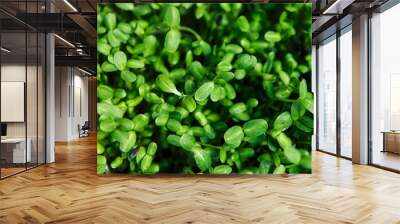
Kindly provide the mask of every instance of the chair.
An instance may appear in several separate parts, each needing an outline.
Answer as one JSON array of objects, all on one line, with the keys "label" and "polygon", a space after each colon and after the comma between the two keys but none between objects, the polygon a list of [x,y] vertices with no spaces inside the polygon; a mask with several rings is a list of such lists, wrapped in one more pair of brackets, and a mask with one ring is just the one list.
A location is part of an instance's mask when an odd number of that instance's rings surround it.
[{"label": "chair", "polygon": [[78,123],[78,126],[79,138],[83,137],[87,137],[89,135],[90,125],[89,121],[85,121],[85,122],[81,127]]}]

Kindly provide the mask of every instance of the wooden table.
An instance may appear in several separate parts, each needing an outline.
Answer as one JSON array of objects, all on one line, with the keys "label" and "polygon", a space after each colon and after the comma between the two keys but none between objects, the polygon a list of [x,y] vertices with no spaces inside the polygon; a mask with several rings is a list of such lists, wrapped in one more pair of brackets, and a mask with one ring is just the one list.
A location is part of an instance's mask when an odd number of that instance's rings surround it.
[{"label": "wooden table", "polygon": [[382,132],[383,134],[383,152],[390,152],[398,154],[400,154],[400,131],[385,131],[387,132]]},{"label": "wooden table", "polygon": [[[4,138],[6,139],[1,139],[2,151],[4,152],[5,156],[2,155],[3,159],[5,159],[6,163],[19,164],[25,163],[27,162],[31,162],[31,158],[32,154],[31,149],[32,142],[30,138],[24,139],[26,138]],[[26,143],[27,141],[27,147],[25,147]]]}]

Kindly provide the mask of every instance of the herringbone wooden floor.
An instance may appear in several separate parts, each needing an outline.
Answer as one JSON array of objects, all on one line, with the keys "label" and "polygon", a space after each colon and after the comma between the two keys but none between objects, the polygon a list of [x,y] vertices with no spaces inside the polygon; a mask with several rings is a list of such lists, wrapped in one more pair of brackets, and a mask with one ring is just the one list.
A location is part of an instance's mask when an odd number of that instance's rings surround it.
[{"label": "herringbone wooden floor", "polygon": [[287,177],[275,176],[253,177],[249,176],[221,177],[167,177],[97,176],[95,164],[95,138],[87,138],[81,141],[57,145],[57,163],[40,167],[7,179],[0,181],[0,223],[12,224],[17,223],[144,223],[305,223],[369,223],[377,224],[400,223],[400,175],[367,166],[352,165],[349,161],[340,159],[321,153],[314,153],[314,173],[310,175],[300,175]]}]

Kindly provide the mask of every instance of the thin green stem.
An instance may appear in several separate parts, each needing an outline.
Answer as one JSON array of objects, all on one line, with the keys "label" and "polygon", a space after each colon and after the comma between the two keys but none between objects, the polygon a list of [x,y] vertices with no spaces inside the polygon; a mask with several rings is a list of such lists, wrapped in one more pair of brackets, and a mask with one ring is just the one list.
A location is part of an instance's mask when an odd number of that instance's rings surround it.
[{"label": "thin green stem", "polygon": [[223,147],[217,146],[216,146],[204,143],[199,143],[203,146],[208,147],[216,149],[220,149]]},{"label": "thin green stem", "polygon": [[280,101],[289,102],[296,102],[296,100],[292,99],[279,99]]},{"label": "thin green stem", "polygon": [[196,37],[196,39],[200,41],[201,40],[202,40],[201,36],[195,31],[192,29],[188,27],[184,26],[180,26],[179,28],[181,31],[185,31],[190,33]]}]

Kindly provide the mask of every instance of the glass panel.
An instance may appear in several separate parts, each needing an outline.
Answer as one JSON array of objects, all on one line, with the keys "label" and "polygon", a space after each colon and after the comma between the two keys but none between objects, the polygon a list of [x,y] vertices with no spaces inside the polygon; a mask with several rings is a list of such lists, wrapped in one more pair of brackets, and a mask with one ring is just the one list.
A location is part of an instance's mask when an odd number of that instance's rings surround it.
[{"label": "glass panel", "polygon": [[28,32],[27,35],[28,40],[27,43],[28,52],[27,73],[27,109],[27,135],[28,149],[30,148],[31,153],[30,154],[31,158],[27,165],[28,168],[33,167],[37,165],[38,155],[38,144],[37,140],[38,124],[38,118],[37,120],[38,112],[37,102],[38,96],[38,86],[37,88],[38,80],[38,66],[37,68],[38,60],[38,48],[37,50],[38,42],[38,37],[36,32]]},{"label": "glass panel", "polygon": [[332,153],[336,153],[336,40],[333,36],[330,41],[319,46],[318,51],[318,114],[319,118],[318,127],[318,146],[320,150],[326,151]]},{"label": "glass panel", "polygon": [[26,124],[25,113],[26,81],[27,68],[26,63],[26,32],[3,32],[1,35],[1,44],[4,50],[1,50],[2,57],[1,58],[1,122],[2,126],[1,155],[2,177],[8,176],[23,171],[26,167],[26,162],[31,162],[31,151],[29,145],[26,144]]},{"label": "glass panel", "polygon": [[341,132],[341,145],[340,149],[341,151],[341,155],[347,157],[352,158],[352,32],[351,30],[341,35],[340,40],[340,98],[340,110]]},{"label": "glass panel", "polygon": [[400,170],[400,105],[398,97],[400,94],[400,64],[398,58],[398,52],[400,52],[400,45],[397,43],[400,38],[400,30],[392,27],[397,27],[400,20],[400,4],[380,14],[375,15],[372,19],[372,54],[371,101],[371,110],[372,163],[393,169]]},{"label": "glass panel", "polygon": [[37,78],[38,84],[38,163],[41,164],[45,163],[45,107],[45,61],[46,57],[45,50],[45,35],[41,33],[38,36],[39,40],[38,47],[38,60],[39,58],[38,67],[38,80]]},{"label": "glass panel", "polygon": [[[27,167],[29,168],[37,166],[38,162],[38,137],[37,139],[38,131],[38,68],[38,64],[39,60],[38,55],[38,34],[35,30],[27,29],[27,85],[27,97],[26,101],[27,107],[26,106],[27,114],[27,141],[28,145],[27,149],[31,151],[31,157],[30,162],[27,163]],[[38,4],[35,0],[35,2],[27,2],[26,12],[31,14],[38,12]],[[35,16],[30,19],[33,20],[37,20],[38,17]],[[35,23],[38,21],[33,21],[31,22]]]}]

